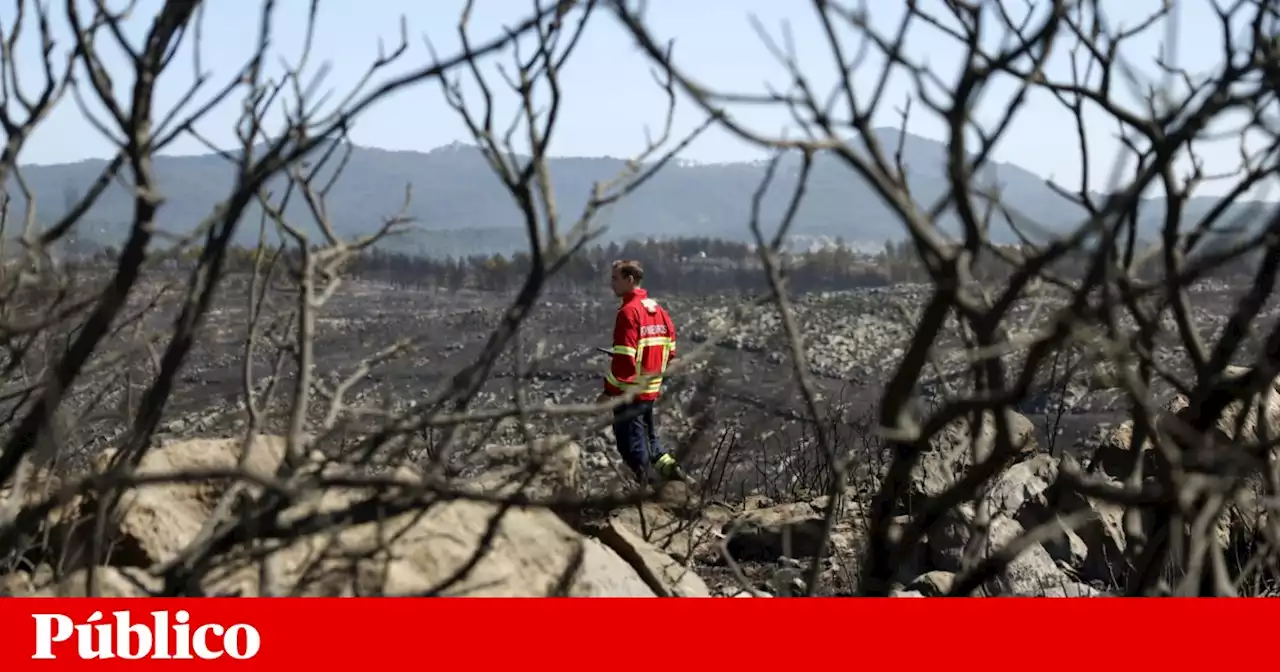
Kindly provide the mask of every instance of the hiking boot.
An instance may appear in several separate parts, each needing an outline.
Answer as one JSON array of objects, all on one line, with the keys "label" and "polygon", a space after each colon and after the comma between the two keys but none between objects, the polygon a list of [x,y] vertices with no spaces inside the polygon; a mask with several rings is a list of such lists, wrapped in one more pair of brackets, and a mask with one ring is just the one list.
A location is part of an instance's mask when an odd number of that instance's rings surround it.
[{"label": "hiking boot", "polygon": [[658,476],[661,481],[675,481],[688,482],[688,478],[674,458],[667,454],[663,454],[651,463],[651,471]]}]

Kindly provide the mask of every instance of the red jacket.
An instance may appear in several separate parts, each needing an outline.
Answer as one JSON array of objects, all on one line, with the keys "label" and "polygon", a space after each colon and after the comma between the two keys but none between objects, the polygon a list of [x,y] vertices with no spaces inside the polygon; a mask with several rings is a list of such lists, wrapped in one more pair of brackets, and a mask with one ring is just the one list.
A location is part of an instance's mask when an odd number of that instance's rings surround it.
[{"label": "red jacket", "polygon": [[638,385],[643,385],[642,391],[636,396],[636,400],[649,401],[658,399],[664,374],[668,364],[676,355],[676,331],[668,312],[649,297],[645,289],[636,289],[624,297],[618,310],[614,329],[611,365],[605,379],[605,393],[611,396],[621,395]]}]

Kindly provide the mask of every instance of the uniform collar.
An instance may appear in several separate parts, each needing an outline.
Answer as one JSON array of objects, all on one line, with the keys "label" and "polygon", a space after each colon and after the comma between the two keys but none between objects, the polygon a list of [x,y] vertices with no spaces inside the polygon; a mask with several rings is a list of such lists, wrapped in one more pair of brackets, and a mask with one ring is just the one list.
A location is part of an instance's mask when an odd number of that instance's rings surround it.
[{"label": "uniform collar", "polygon": [[647,298],[647,291],[642,288],[636,288],[622,297],[622,303],[627,303],[636,300],[641,300]]}]

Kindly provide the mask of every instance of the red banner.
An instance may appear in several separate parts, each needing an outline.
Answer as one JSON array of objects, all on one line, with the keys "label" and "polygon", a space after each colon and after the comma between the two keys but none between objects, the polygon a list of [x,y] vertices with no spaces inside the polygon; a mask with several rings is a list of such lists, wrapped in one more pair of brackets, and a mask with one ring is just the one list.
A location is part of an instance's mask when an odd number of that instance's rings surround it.
[{"label": "red banner", "polygon": [[627,670],[799,669],[833,665],[845,669],[940,669],[955,670],[1038,669],[1057,670],[1214,669],[1240,664],[1274,665],[1270,634],[1280,620],[1280,603],[1271,600],[977,599],[713,599],[691,600],[595,599],[66,599],[12,598],[0,600],[0,670],[59,669],[169,669],[183,663],[204,669],[369,670],[382,665],[449,670],[522,670],[532,668],[619,672]]}]

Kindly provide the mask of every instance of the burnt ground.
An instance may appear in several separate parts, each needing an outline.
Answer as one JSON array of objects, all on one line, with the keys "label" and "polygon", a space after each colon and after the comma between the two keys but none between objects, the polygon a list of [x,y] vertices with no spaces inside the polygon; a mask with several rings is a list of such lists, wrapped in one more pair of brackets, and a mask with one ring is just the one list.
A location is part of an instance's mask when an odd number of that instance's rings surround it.
[{"label": "burnt ground", "polygon": [[[722,497],[739,497],[752,492],[780,498],[821,487],[821,458],[814,444],[812,423],[801,422],[803,411],[786,340],[774,307],[753,308],[737,297],[658,296],[677,321],[682,356],[702,348],[705,362],[671,378],[661,409],[665,437],[674,444],[686,443],[694,427],[683,411],[698,385],[711,379],[713,428],[689,448],[688,464]],[[351,282],[338,291],[316,317],[313,377],[318,421],[325,395],[369,357],[400,339],[414,339],[412,350],[374,368],[344,395],[347,405],[368,409],[365,422],[377,421],[372,413],[401,411],[432,398],[479,356],[511,297],[477,292],[447,293]],[[823,405],[825,427],[847,449],[864,449],[869,476],[881,455],[871,429],[881,383],[905,354],[927,287],[899,287],[809,295],[795,299],[796,323],[804,334],[809,373]],[[605,357],[594,349],[608,344],[616,301],[604,293],[594,296],[545,296],[524,326],[515,346],[503,353],[472,409],[510,404],[518,388],[528,403],[571,404],[591,401],[600,388]],[[231,278],[200,332],[165,413],[160,433],[172,436],[227,436],[243,429],[246,415],[242,407],[248,290],[243,278]],[[1126,402],[1095,375],[1076,373],[1066,388],[1050,385],[1019,406],[1040,427],[1060,426],[1058,439],[1041,436],[1041,445],[1068,449],[1098,424],[1122,418]],[[124,394],[119,378],[97,373],[75,395],[79,429],[65,441],[89,451],[110,443],[121,431],[126,410],[133,409],[153,370],[152,357],[144,353],[133,361],[132,395]],[[577,432],[593,466],[606,470],[615,461],[603,418],[538,422],[533,433]],[[965,366],[956,353],[957,333],[953,327],[939,343],[933,366],[919,387],[924,402],[944,396],[948,379],[961,386]],[[252,365],[258,391],[264,390],[278,350],[266,343],[294,305],[287,296],[276,296],[263,323]],[[1206,334],[1221,328],[1240,291],[1219,286],[1203,288],[1193,296],[1194,318]],[[171,301],[137,328],[125,328],[106,352],[148,336],[160,338],[153,350],[161,351],[174,316]],[[1010,323],[1015,329],[1035,326],[1057,299],[1042,297],[1019,304]],[[481,427],[475,441],[519,439],[510,422],[497,428],[505,437]],[[1183,367],[1180,344],[1167,341],[1159,354],[1173,368]],[[286,364],[276,398],[282,404],[292,392],[293,368]],[[282,429],[284,416],[276,412],[267,429]],[[150,298],[145,291],[134,299],[139,306]],[[1060,422],[1056,421],[1059,401],[1066,406]],[[1262,317],[1269,324],[1275,309]]]},{"label": "burnt ground", "polygon": [[[691,365],[670,379],[660,410],[663,436],[700,483],[702,501],[721,501],[738,510],[774,502],[811,502],[827,488],[824,452],[817,446],[815,424],[805,417],[788,344],[774,307],[753,307],[740,297],[699,297],[670,294],[657,296],[678,323],[681,357]],[[355,433],[434,398],[477,359],[508,308],[509,296],[477,292],[452,294],[349,281],[315,316],[311,427],[323,421],[329,394],[371,357],[399,340],[413,340],[412,348],[374,367],[342,396],[348,408],[359,410]],[[840,451],[855,453],[855,502],[875,489],[887,458],[873,429],[882,385],[908,347],[929,288],[905,286],[795,297],[795,324],[804,335],[806,370],[820,401],[822,426]],[[598,393],[607,359],[595,348],[607,345],[617,301],[603,292],[592,296],[546,295],[526,322],[514,346],[503,352],[470,409],[509,407],[517,390],[528,404],[561,405],[590,402]],[[178,311],[173,289],[139,323],[123,325],[99,351],[63,410],[61,445],[70,467],[118,441],[154,375]],[[165,409],[157,439],[236,436],[245,431],[248,416],[242,403],[249,315],[245,278],[232,277],[197,335]],[[1095,365],[1066,352],[1061,371],[1039,373],[1035,390],[1017,406],[1040,428],[1039,447],[1070,451],[1100,424],[1117,422],[1127,416],[1127,402]],[[283,330],[296,303],[289,295],[275,294],[260,323],[250,363],[255,392],[261,399],[277,359],[285,363],[262,431],[283,433],[287,425],[286,409],[296,377]],[[572,434],[580,442],[588,487],[611,489],[622,472],[604,416],[532,418],[529,435]],[[966,367],[957,328],[950,324],[935,346],[932,364],[918,384],[917,400],[924,409],[947,395],[948,386],[964,391]],[[1210,285],[1192,294],[1192,316],[1206,339],[1221,329],[1242,290]],[[507,420],[464,427],[460,446],[520,442],[525,434],[517,421]],[[1062,300],[1040,295],[1016,305],[1007,324],[1015,336],[1042,325]],[[824,571],[823,594],[849,592],[856,562],[847,558]],[[737,585],[730,569],[713,558],[693,558],[700,575],[713,585]],[[737,566],[753,584],[764,585],[778,576],[778,562],[742,559]],[[1157,348],[1157,358],[1169,370],[1187,372],[1183,347],[1170,337]],[[699,386],[710,390],[707,430],[699,434],[687,412]],[[1237,363],[1244,363],[1277,314],[1273,306],[1263,312]],[[154,278],[131,299],[130,315],[146,307],[163,285]],[[434,430],[416,438],[429,453],[444,435]],[[1005,356],[1011,372],[1019,369],[1019,353]],[[107,363],[130,352],[128,368]],[[1156,388],[1153,397],[1167,397],[1171,390]]]}]

